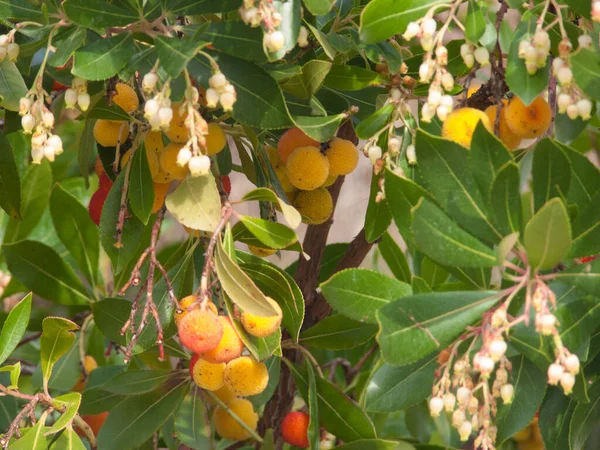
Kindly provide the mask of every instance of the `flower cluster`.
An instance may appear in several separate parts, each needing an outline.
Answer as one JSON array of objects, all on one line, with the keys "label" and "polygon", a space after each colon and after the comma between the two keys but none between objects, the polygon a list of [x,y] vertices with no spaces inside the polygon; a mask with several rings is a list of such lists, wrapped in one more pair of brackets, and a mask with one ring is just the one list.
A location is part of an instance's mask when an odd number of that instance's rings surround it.
[{"label": "flower cluster", "polygon": [[18,57],[20,49],[18,44],[14,42],[14,29],[7,34],[0,35],[0,62],[4,60],[7,56],[11,62],[15,62]]},{"label": "flower cluster", "polygon": [[173,111],[171,106],[171,102],[169,94],[170,90],[168,82],[163,85],[162,89],[158,90],[158,75],[154,72],[150,72],[145,74],[142,80],[142,89],[145,94],[154,96],[147,100],[144,106],[144,116],[148,121],[153,131],[168,131],[173,117]]},{"label": "flower cluster", "polygon": [[209,88],[206,92],[206,100],[208,108],[216,108],[219,102],[224,111],[231,111],[237,98],[235,87],[230,83],[222,72],[218,71],[209,78]]},{"label": "flower cluster", "polygon": [[[559,46],[559,56],[553,60],[552,67],[552,71],[558,82],[557,91],[557,100],[558,112],[562,114],[567,114],[570,119],[574,120],[580,117],[584,120],[588,120],[591,118],[592,104],[590,100],[583,95],[573,81],[573,72],[569,64],[569,54],[571,47],[569,41],[563,40]],[[591,36],[586,35],[579,36],[579,44],[580,48],[590,48],[592,44]]]},{"label": "flower cluster", "polygon": [[467,68],[471,69],[477,61],[481,67],[489,66],[490,58],[489,51],[484,47],[477,47],[467,41],[466,43],[462,44],[460,50],[461,57]]},{"label": "flower cluster", "polygon": [[90,104],[90,97],[87,91],[87,80],[78,77],[74,77],[72,81],[72,87],[65,91],[64,97],[66,108],[71,109],[78,105],[81,111],[85,112],[88,108]]},{"label": "flower cluster", "polygon": [[239,12],[243,22],[252,27],[258,27],[264,25],[267,31],[264,36],[263,43],[268,52],[276,52],[284,48],[285,42],[285,37],[283,33],[276,29],[281,25],[282,17],[280,13],[275,10],[271,1],[257,0],[244,0],[243,5],[240,7]]},{"label": "flower cluster", "polygon": [[524,39],[519,43],[518,52],[519,58],[524,60],[527,72],[531,75],[535,75],[540,68],[544,68],[547,64],[548,57],[550,53],[550,41],[549,34],[544,30],[539,27],[532,37],[528,39]]},{"label": "flower cluster", "polygon": [[33,164],[40,164],[44,157],[51,162],[55,161],[55,157],[63,152],[63,146],[61,138],[57,134],[52,134],[52,130],[54,126],[55,119],[53,114],[44,103],[44,93],[37,97],[33,92],[29,92],[26,97],[20,98],[20,106],[19,113],[22,118],[21,123],[25,134],[32,134],[31,143],[32,148],[31,152]]}]

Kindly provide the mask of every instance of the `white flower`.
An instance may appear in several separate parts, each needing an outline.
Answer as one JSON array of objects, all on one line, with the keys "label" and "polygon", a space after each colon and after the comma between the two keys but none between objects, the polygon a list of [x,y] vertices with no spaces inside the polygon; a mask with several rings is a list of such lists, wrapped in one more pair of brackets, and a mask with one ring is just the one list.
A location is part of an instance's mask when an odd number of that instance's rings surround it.
[{"label": "white flower", "polygon": [[591,118],[592,104],[590,100],[584,98],[584,99],[579,100],[577,103],[578,112],[580,117],[584,120],[588,120]]},{"label": "white flower", "polygon": [[547,373],[548,379],[548,384],[553,385],[557,385],[559,382],[564,372],[564,370],[563,366],[555,363],[554,363],[549,366]]},{"label": "white flower", "polygon": [[502,308],[498,308],[493,314],[491,323],[493,328],[500,328],[504,326],[506,324],[507,320],[506,309]]},{"label": "white flower", "polygon": [[552,313],[547,313],[542,315],[538,315],[536,318],[536,326],[543,335],[549,335],[553,333],[555,329],[556,318]]},{"label": "white flower", "polygon": [[51,129],[54,125],[54,116],[50,111],[46,110],[47,111],[42,112],[42,122],[45,127],[49,129]]},{"label": "white flower", "polygon": [[148,119],[149,118],[158,113],[160,106],[157,100],[153,99],[148,99],[145,104],[144,107],[144,117]]},{"label": "white flower", "polygon": [[416,36],[421,32],[421,27],[415,22],[410,22],[408,25],[403,37],[406,40],[410,40]]},{"label": "white flower", "polygon": [[273,32],[265,34],[263,39],[263,43],[266,48],[269,52],[276,52],[284,48],[285,41],[285,37],[281,31],[273,31]]},{"label": "white flower", "polygon": [[592,49],[593,44],[592,37],[588,35],[580,35],[578,38],[578,43],[581,48]]},{"label": "white flower", "polygon": [[566,87],[570,85],[573,79],[573,75],[572,71],[569,67],[563,66],[558,71],[556,76],[561,86]]},{"label": "white flower", "polygon": [[471,422],[467,421],[463,422],[458,430],[461,442],[462,441],[467,441],[472,431],[472,426]]},{"label": "white flower", "polygon": [[438,89],[431,87],[429,90],[428,100],[427,103],[433,108],[437,107],[440,103],[442,96],[442,92]]},{"label": "white flower", "polygon": [[447,72],[446,72],[442,75],[441,82],[441,83],[445,91],[447,91],[447,92],[452,90],[454,86],[454,79],[451,73]]},{"label": "white flower", "polygon": [[445,121],[448,116],[451,112],[451,110],[448,106],[442,105],[441,105],[436,108],[436,113],[441,122]]},{"label": "white flower", "polygon": [[442,398],[438,397],[432,397],[429,401],[429,409],[431,417],[439,417],[440,413],[444,407],[444,402]]},{"label": "white flower", "polygon": [[63,153],[63,144],[61,138],[57,135],[52,135],[47,141],[47,145],[53,148],[54,150],[54,154],[57,155]]},{"label": "white flower", "polygon": [[309,43],[308,38],[309,36],[307,27],[301,26],[299,32],[297,39],[297,43],[300,47],[304,47],[308,46]]},{"label": "white flower", "polygon": [[539,30],[534,34],[532,42],[534,47],[548,51],[549,51],[550,47],[550,40],[549,36],[547,32],[543,30]]},{"label": "white flower", "polygon": [[48,145],[47,145],[43,147],[44,153],[44,157],[50,161],[50,162],[54,162],[55,158],[55,152],[53,147]]},{"label": "white flower", "polygon": [[189,147],[185,146],[179,150],[177,157],[177,161],[176,162],[178,166],[183,167],[189,162],[192,157],[192,153]]},{"label": "white flower", "polygon": [[407,160],[409,165],[415,165],[417,164],[417,160],[415,146],[411,144],[407,146],[406,150],[406,154]]},{"label": "white flower", "polygon": [[47,136],[45,131],[37,131],[33,133],[31,142],[32,146],[33,147],[38,148],[42,147],[46,144]]},{"label": "white flower", "polygon": [[24,115],[28,113],[31,107],[32,103],[31,99],[30,99],[26,97],[22,97],[19,101],[19,115],[23,116]]},{"label": "white flower", "polygon": [[206,91],[206,97],[207,107],[212,108],[216,108],[218,104],[219,100],[219,94],[217,90],[212,88],[208,88]]},{"label": "white flower", "polygon": [[401,91],[397,88],[391,88],[389,92],[390,97],[392,100],[397,102],[401,100],[402,96]]},{"label": "white flower", "polygon": [[150,73],[145,74],[142,81],[142,88],[144,92],[149,93],[150,93],[156,88],[158,80],[158,76],[157,74],[153,72],[148,72]]},{"label": "white flower", "polygon": [[236,97],[234,93],[228,92],[222,92],[224,93],[220,94],[219,100],[224,111],[231,111],[236,100]]},{"label": "white flower", "polygon": [[569,395],[571,393],[575,383],[575,378],[573,374],[566,372],[561,376],[560,383],[562,388],[563,388],[565,395]]},{"label": "white flower", "polygon": [[471,397],[471,390],[464,386],[460,386],[462,387],[459,387],[456,394],[459,405],[464,406],[466,406],[469,401]]},{"label": "white flower", "polygon": [[25,134],[30,134],[35,126],[35,120],[32,114],[26,114],[22,117],[21,122],[21,124],[23,128]]},{"label": "white flower", "polygon": [[500,359],[505,353],[507,349],[507,345],[505,341],[501,338],[493,341],[491,343],[488,350],[491,357],[494,361],[499,361]]},{"label": "white flower", "polygon": [[512,384],[506,384],[501,387],[500,395],[502,399],[504,404],[508,404],[512,403],[512,401],[514,394],[514,388]]},{"label": "white flower", "polygon": [[575,374],[579,373],[580,369],[580,362],[578,357],[574,354],[570,354],[565,360],[565,367],[570,373],[575,375]]},{"label": "white flower", "polygon": [[393,137],[388,140],[388,150],[391,155],[396,155],[399,153],[401,146],[401,142],[398,138],[394,137]]},{"label": "white flower", "polygon": [[205,155],[199,156],[194,156],[190,159],[188,163],[188,167],[192,176],[198,176],[207,174],[209,172],[211,163],[209,157]]},{"label": "white flower", "polygon": [[458,429],[465,421],[466,420],[466,416],[464,411],[460,409],[457,409],[453,412],[452,417],[452,426],[453,426]]},{"label": "white flower", "polygon": [[70,109],[74,108],[77,103],[78,95],[77,91],[72,88],[70,88],[65,91],[64,96],[65,103],[66,107]]},{"label": "white flower", "polygon": [[434,37],[423,34],[420,39],[420,44],[421,46],[425,52],[429,52],[433,47],[433,38]]},{"label": "white flower", "polygon": [[216,72],[216,73],[212,75],[209,79],[209,83],[210,87],[218,91],[223,90],[228,83],[228,82],[225,76],[222,72]]},{"label": "white flower", "polygon": [[483,67],[489,64],[489,57],[490,59],[489,51],[484,47],[478,47],[474,52],[474,57],[477,62]]},{"label": "white flower", "polygon": [[552,70],[554,75],[556,76],[559,70],[566,65],[566,63],[562,58],[558,57],[552,61]]},{"label": "white flower", "polygon": [[20,48],[19,50],[19,45],[15,43],[12,43],[7,46],[7,54],[10,60],[10,61],[15,62],[17,59],[19,54]]},{"label": "white flower", "polygon": [[368,151],[368,155],[369,159],[373,165],[376,164],[377,160],[382,158],[382,148],[376,145],[373,145],[369,147]]},{"label": "white flower", "polygon": [[496,379],[499,383],[503,384],[507,382],[508,378],[508,373],[505,368],[500,368],[496,370]]},{"label": "white flower", "polygon": [[79,77],[74,77],[72,81],[72,87],[75,89],[80,93],[86,92],[87,90],[87,80],[84,79]]},{"label": "white flower", "polygon": [[561,93],[558,97],[557,101],[558,109],[559,113],[563,114],[566,113],[567,109],[573,102],[572,96],[566,93]]},{"label": "white flower", "polygon": [[0,35],[0,46],[6,47],[8,44],[9,40],[9,36],[5,34],[1,34],[3,35]]},{"label": "white flower", "polygon": [[475,59],[473,54],[470,54],[463,56],[463,61],[467,68],[469,68],[469,69],[473,67],[475,62]]},{"label": "white flower", "polygon": [[89,94],[86,92],[78,95],[77,102],[81,110],[85,112],[89,107],[91,99],[90,98]]},{"label": "white flower", "polygon": [[427,103],[425,103],[422,108],[421,111],[421,121],[425,123],[430,123],[437,111],[433,108]]},{"label": "white flower", "polygon": [[7,48],[2,46],[0,46],[0,62],[2,61],[6,58],[7,54]]},{"label": "white flower", "polygon": [[173,117],[173,110],[169,107],[161,107],[158,111],[159,124],[160,128],[164,129],[168,129],[170,127],[170,123]]},{"label": "white flower", "polygon": [[42,160],[44,157],[44,148],[45,147],[42,146],[38,147],[32,147],[31,153],[32,159],[32,164],[40,164]]},{"label": "white flower", "polygon": [[443,396],[444,406],[445,411],[449,413],[453,411],[455,407],[456,403],[456,398],[453,393],[448,392]]},{"label": "white flower", "polygon": [[160,128],[161,123],[159,115],[157,111],[156,113],[148,118],[148,121],[151,126],[152,131],[158,131]]},{"label": "white flower", "polygon": [[468,43],[465,43],[461,45],[460,50],[461,57],[464,59],[467,55],[472,55],[473,53],[473,47],[472,45]]},{"label": "white flower", "polygon": [[423,35],[428,36],[433,36],[437,28],[437,24],[435,20],[432,18],[427,18],[423,20],[422,25],[422,31]]},{"label": "white flower", "polygon": [[576,120],[579,115],[579,110],[576,104],[572,104],[567,107],[567,111],[566,112],[568,116],[571,120]]}]

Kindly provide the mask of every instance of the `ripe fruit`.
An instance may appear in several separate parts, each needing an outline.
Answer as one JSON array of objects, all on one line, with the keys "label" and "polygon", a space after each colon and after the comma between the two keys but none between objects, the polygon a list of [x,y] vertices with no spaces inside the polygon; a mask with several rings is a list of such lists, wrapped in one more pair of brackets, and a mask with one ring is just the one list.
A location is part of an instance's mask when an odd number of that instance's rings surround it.
[{"label": "ripe fruit", "polygon": [[329,160],[321,152],[317,147],[306,146],[298,148],[292,152],[287,161],[286,170],[287,175],[292,185],[301,190],[313,190],[323,185],[329,175]]},{"label": "ripe fruit", "polygon": [[96,174],[99,178],[104,172],[104,168],[101,159],[97,156],[95,161],[94,168]]},{"label": "ripe fruit", "polygon": [[[174,313],[174,320],[176,325],[178,326],[184,316],[186,316],[190,311],[186,308],[189,308],[195,301],[197,297],[194,295],[190,295],[185,297],[179,301],[179,305],[182,311],[182,312],[178,314],[177,309]],[[206,307],[212,311],[216,315],[218,315],[218,310],[216,306],[212,301],[208,300],[206,303]]]},{"label": "ripe fruit", "polygon": [[276,253],[277,251],[276,249],[272,249],[259,247],[248,244],[248,248],[250,252],[256,256],[261,257],[267,257],[272,255]]},{"label": "ripe fruit", "polygon": [[[216,406],[213,416],[216,432],[223,438],[234,441],[238,441],[247,439],[251,436],[226,410],[219,406]],[[252,403],[245,399],[233,399],[228,405],[232,412],[238,416],[249,428],[255,430],[258,422],[258,416],[254,410]]]},{"label": "ripe fruit", "polygon": [[527,107],[520,98],[515,96],[508,104],[506,111],[506,116],[507,124],[514,133],[525,138],[535,138],[544,134],[549,128],[552,121],[552,109],[543,97],[539,96]]},{"label": "ripe fruit", "polygon": [[[90,373],[98,367],[96,360],[90,355],[86,355],[84,358],[83,365],[85,374],[89,376]],[[86,383],[86,379],[82,373],[72,390],[77,392],[81,392],[85,387]]]},{"label": "ripe fruit", "polygon": [[117,83],[115,87],[116,93],[112,98],[113,103],[114,103],[120,107],[126,112],[130,113],[138,109],[139,105],[139,100],[135,91],[135,90],[128,85],[123,83]]},{"label": "ripe fruit", "polygon": [[278,142],[277,149],[280,158],[283,163],[286,164],[288,158],[296,148],[307,146],[319,147],[319,142],[309,137],[299,128],[292,128],[283,134]]},{"label": "ripe fruit", "polygon": [[310,418],[305,412],[289,412],[284,418],[281,425],[281,434],[285,442],[300,448],[309,448],[310,445],[308,437],[308,429]]},{"label": "ripe fruit", "polygon": [[277,315],[266,317],[255,316],[247,312],[242,312],[241,320],[243,327],[250,335],[257,337],[266,337],[274,333],[280,326],[282,318],[282,311],[278,303],[270,297],[266,297],[268,301],[277,312]]},{"label": "ripe fruit", "polygon": [[335,138],[330,142],[325,154],[330,164],[329,176],[346,175],[350,173],[357,167],[358,163],[359,154],[357,149],[351,141],[339,138]]},{"label": "ripe fruit", "polygon": [[159,157],[160,168],[175,180],[183,180],[187,175],[188,171],[188,167],[180,167],[177,163],[177,157],[179,150],[185,145],[173,142],[166,146],[162,152],[160,152]]},{"label": "ripe fruit", "polygon": [[150,170],[154,182],[159,183],[167,183],[173,180],[172,176],[161,168],[159,162],[159,154],[164,151],[164,144],[163,144],[161,132],[155,132],[151,131],[146,134],[144,141]]},{"label": "ripe fruit", "polygon": [[121,146],[126,141],[129,135],[129,125],[121,121],[113,121],[98,119],[95,124],[93,131],[94,138],[99,145],[106,147],[115,147],[120,142]]},{"label": "ripe fruit", "polygon": [[201,388],[206,390],[213,391],[220,389],[224,384],[224,378],[223,376],[225,367],[225,363],[213,363],[200,358],[199,357],[193,368],[193,378],[195,383]]},{"label": "ripe fruit", "polygon": [[275,173],[284,192],[287,193],[295,191],[296,189],[291,183],[287,175],[286,169],[286,165],[282,161],[279,156],[277,149],[271,146],[267,146],[265,149],[269,159],[269,161]]},{"label": "ripe fruit", "polygon": [[194,353],[190,359],[189,368],[190,375],[193,379],[194,375],[193,371],[196,363],[199,359],[199,355],[195,353]]},{"label": "ripe fruit", "polygon": [[329,192],[324,188],[319,188],[312,191],[302,191],[298,192],[293,201],[293,205],[304,217],[303,222],[311,224],[319,224],[323,223],[329,219],[333,210],[333,201]]},{"label": "ripe fruit", "polygon": [[151,212],[153,214],[159,211],[162,206],[164,205],[165,199],[170,187],[171,183],[153,183],[154,196],[154,200],[153,205]]},{"label": "ripe fruit", "polygon": [[[506,112],[508,101],[503,99],[503,107],[500,114],[499,131],[499,139],[505,144],[508,149],[513,150],[517,148],[523,137],[514,133],[508,126],[506,118]],[[485,112],[489,119],[492,129],[495,129],[495,124],[498,107],[496,104],[487,108]]]},{"label": "ripe fruit", "polygon": [[[108,415],[108,412],[103,412],[103,413],[92,415],[82,416],[83,421],[87,423],[92,430],[92,431],[95,436],[98,436],[100,430]],[[85,433],[80,428],[76,428],[76,431],[79,436],[85,436]]]},{"label": "ripe fruit", "polygon": [[202,358],[213,363],[223,363],[228,362],[240,356],[244,348],[243,342],[233,326],[230,318],[225,316],[219,316],[223,331],[223,335],[217,346],[211,350],[201,354]]},{"label": "ripe fruit", "polygon": [[256,395],[264,391],[267,385],[269,377],[267,368],[264,363],[255,361],[250,357],[246,356],[242,356],[227,363],[224,376],[226,385],[236,396],[247,396]]},{"label": "ripe fruit", "polygon": [[109,190],[102,189],[98,189],[92,196],[89,203],[88,208],[89,213],[92,220],[96,225],[100,224],[101,213],[109,192]]},{"label": "ripe fruit", "polygon": [[189,138],[189,131],[184,122],[187,115],[187,111],[182,115],[179,114],[180,103],[175,103],[172,105],[173,115],[171,120],[169,129],[165,133],[168,138],[173,142],[178,143],[186,143]]},{"label": "ripe fruit", "polygon": [[208,123],[208,134],[205,136],[206,140],[206,155],[211,156],[215,155],[221,152],[225,147],[227,142],[226,140],[226,136],[222,128],[215,122],[210,122],[212,123]]},{"label": "ripe fruit", "polygon": [[184,316],[181,320],[178,326],[178,333],[181,344],[190,350],[196,353],[202,353],[211,350],[217,346],[223,334],[223,327],[217,316],[209,309],[195,309]]},{"label": "ripe fruit", "polygon": [[[233,394],[225,384],[224,386],[217,390],[213,392],[213,393],[218,399],[227,404],[229,404],[233,400],[238,398]],[[218,405],[210,396],[206,396],[208,402],[214,406]]]},{"label": "ripe fruit", "polygon": [[107,174],[103,172],[103,173],[99,175],[99,190],[107,191],[108,193],[112,187],[113,183],[110,179]]},{"label": "ripe fruit", "polygon": [[231,193],[231,181],[229,176],[227,175],[221,177],[221,182],[224,190],[229,196]]},{"label": "ripe fruit", "polygon": [[473,134],[480,120],[487,129],[493,132],[493,128],[487,115],[482,111],[472,108],[459,108],[452,112],[446,119],[443,124],[442,131],[442,137],[453,141],[469,149],[470,147]]}]

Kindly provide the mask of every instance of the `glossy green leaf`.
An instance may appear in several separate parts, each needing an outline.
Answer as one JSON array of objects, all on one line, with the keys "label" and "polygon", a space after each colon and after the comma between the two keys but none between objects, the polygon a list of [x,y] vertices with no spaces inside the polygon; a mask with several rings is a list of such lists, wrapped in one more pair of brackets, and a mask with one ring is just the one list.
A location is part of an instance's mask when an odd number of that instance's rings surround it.
[{"label": "glossy green leaf", "polygon": [[524,244],[527,251],[528,261],[532,267],[542,270],[547,270],[552,268],[562,261],[568,255],[571,245],[571,228],[567,212],[565,206],[559,198],[554,198],[545,204],[533,217],[526,226],[524,234]]},{"label": "glossy green leaf", "polygon": [[335,49],[330,43],[327,35],[317,28],[312,25],[308,22],[305,22],[305,24],[312,33],[317,41],[321,46],[325,54],[329,59],[333,61],[337,55],[337,51]]},{"label": "glossy green leaf", "polygon": [[406,283],[410,283],[412,276],[406,257],[404,253],[388,232],[385,232],[382,236],[380,241],[378,244],[378,248],[384,260],[394,276],[399,280]]},{"label": "glossy green leaf", "polygon": [[330,70],[332,66],[331,62],[318,60],[311,60],[304,65],[301,69],[301,73],[290,78],[285,82],[281,86],[283,90],[292,94],[300,98],[307,99],[313,96],[314,93],[318,91]]},{"label": "glossy green leaf", "polygon": [[592,199],[587,207],[581,211],[572,224],[574,240],[569,255],[571,257],[580,257],[594,255],[600,252],[600,191]]},{"label": "glossy green leaf", "polygon": [[573,397],[566,396],[560,387],[549,386],[545,397],[539,412],[539,426],[546,450],[560,450],[569,448],[569,433],[572,416],[577,403]]},{"label": "glossy green leaf", "polygon": [[596,51],[588,49],[581,48],[576,52],[570,55],[570,62],[573,72],[574,79],[578,87],[588,96],[595,100],[600,100],[600,57]]},{"label": "glossy green leaf", "polygon": [[0,207],[14,220],[21,220],[21,192],[19,175],[10,143],[6,138],[2,132],[0,132]]},{"label": "glossy green leaf", "polygon": [[87,114],[87,118],[104,119],[104,120],[123,121],[121,120],[130,121],[132,117],[120,107],[114,103],[110,105],[107,102],[105,97],[101,97],[94,105]]},{"label": "glossy green leaf", "polygon": [[179,76],[188,63],[195,55],[197,51],[208,43],[194,39],[180,39],[176,37],[157,36],[153,39],[157,50],[158,56],[161,62],[161,67],[170,77],[175,78]]},{"label": "glossy green leaf", "polygon": [[399,298],[411,295],[411,287],[407,284],[374,271],[363,269],[347,269],[337,273],[328,280],[320,285],[323,294],[328,303],[338,312],[350,318],[372,324],[376,323],[376,311],[382,307]]},{"label": "glossy green leaf", "polygon": [[11,18],[19,20],[33,20],[35,21],[42,20],[42,12],[40,8],[33,5],[25,0],[0,0],[0,16],[7,18]]},{"label": "glossy green leaf", "polygon": [[236,0],[222,0],[218,2],[214,2],[213,0],[182,0],[169,8],[169,11],[176,15],[196,15],[210,13],[220,13],[232,11],[239,7],[239,2]]},{"label": "glossy green leaf", "polygon": [[361,139],[368,139],[372,137],[387,125],[396,106],[394,103],[388,103],[367,118],[361,121],[356,128],[356,135]]},{"label": "glossy green leaf", "polygon": [[149,370],[130,370],[116,375],[103,385],[103,390],[116,394],[123,395],[137,395],[149,392],[154,390],[159,386],[171,379],[177,378],[177,375],[184,375],[186,374],[176,370]]},{"label": "glossy green leaf", "polygon": [[600,296],[600,258],[585,264],[578,265],[564,272],[559,272],[555,278],[570,285],[578,287],[596,296]]},{"label": "glossy green leaf", "polygon": [[253,201],[251,200],[267,201],[278,204],[281,209],[284,216],[291,228],[295,229],[301,224],[301,215],[296,209],[278,197],[272,190],[265,188],[258,188],[248,192],[242,197],[241,201]]},{"label": "glossy green leaf", "polygon": [[7,389],[19,389],[19,380],[21,372],[21,365],[20,361],[12,365],[6,365],[0,368],[0,372],[8,372],[10,375],[10,385],[6,386]]},{"label": "glossy green leaf", "polygon": [[304,0],[304,4],[309,11],[314,15],[324,15],[328,13],[336,2],[335,0]]},{"label": "glossy green leaf", "polygon": [[48,59],[48,64],[53,67],[60,67],[66,64],[76,50],[84,44],[86,36],[85,28],[77,27],[67,34],[65,38],[57,42],[56,50]]},{"label": "glossy green leaf", "polygon": [[409,365],[400,367],[384,364],[379,367],[367,385],[365,395],[365,407],[368,411],[391,412],[402,410],[422,401],[431,395],[431,382],[438,365],[437,352]]},{"label": "glossy green leaf", "polygon": [[10,450],[43,450],[47,449],[47,441],[44,436],[45,426],[45,421],[40,420],[19,439],[10,446]]},{"label": "glossy green leaf", "polygon": [[424,256],[420,265],[420,274],[423,279],[427,282],[429,286],[433,287],[437,287],[445,283],[449,275],[448,271],[438,264],[434,262],[430,259]]},{"label": "glossy green leaf", "polygon": [[76,324],[67,319],[59,317],[46,317],[42,323],[42,334],[40,338],[40,352],[44,389],[47,391],[49,379],[53,368],[58,359],[66,353],[71,347],[75,340],[75,334],[72,332],[80,328]]},{"label": "glossy green leaf", "polygon": [[128,196],[132,210],[137,217],[145,224],[147,224],[151,214],[155,197],[153,187],[152,177],[148,163],[145,146],[141,145],[134,153],[130,172]]},{"label": "glossy green leaf", "polygon": [[96,326],[100,329],[102,333],[112,341],[121,345],[126,345],[125,337],[119,333],[121,329],[129,317],[131,308],[131,302],[127,300],[114,298],[106,298],[100,301],[92,303],[92,309]]},{"label": "glossy green leaf", "polygon": [[392,365],[403,365],[410,364],[424,357],[434,351],[445,348],[464,331],[465,327],[481,319],[481,314],[495,304],[500,299],[494,291],[457,291],[455,292],[445,292],[427,293],[409,296],[389,303],[377,311],[377,317],[381,330],[377,337],[384,361]]},{"label": "glossy green leaf", "polygon": [[132,34],[128,33],[122,33],[109,38],[101,39],[91,43],[75,51],[72,74],[90,80],[104,80],[118,73],[128,62],[135,52]]},{"label": "glossy green leaf", "polygon": [[210,448],[211,444],[209,440],[210,432],[210,424],[207,420],[208,416],[206,404],[201,397],[200,390],[196,385],[193,385],[176,412],[175,417],[175,432],[183,444],[192,448]]},{"label": "glossy green leaf", "polygon": [[56,433],[62,430],[69,425],[78,411],[82,397],[80,392],[71,392],[54,398],[53,397],[52,404],[57,410],[61,412],[61,415],[46,433],[46,435]]},{"label": "glossy green leaf", "polygon": [[10,111],[19,111],[19,100],[27,94],[27,88],[21,74],[14,63],[5,58],[4,60],[0,62],[0,106]]},{"label": "glossy green leaf", "polygon": [[570,426],[570,433],[569,440],[570,448],[574,450],[579,450],[583,449],[588,437],[597,426],[600,421],[600,383],[594,383],[589,390],[590,403],[579,403],[575,406]]},{"label": "glossy green leaf", "polygon": [[483,35],[486,27],[484,14],[476,1],[470,0],[468,4],[468,11],[465,24],[465,35],[468,40],[474,43],[477,43]]},{"label": "glossy green leaf", "polygon": [[471,148],[469,153],[470,167],[474,178],[484,198],[488,198],[492,183],[500,169],[506,165],[512,158],[509,152],[499,139],[487,130],[483,124],[479,123],[473,134]]},{"label": "glossy green leaf", "polygon": [[50,449],[55,450],[86,450],[86,447],[79,436],[77,434],[72,428],[68,427],[58,438]]},{"label": "glossy green leaf", "polygon": [[565,197],[569,189],[571,174],[569,161],[559,146],[549,139],[544,139],[537,144],[533,153],[533,164],[532,168],[534,208],[535,211],[539,210],[546,202],[555,197]]},{"label": "glossy green leaf", "polygon": [[32,294],[29,293],[18,303],[12,308],[2,326],[0,337],[0,364],[5,362],[15,349],[26,331],[30,316],[32,299]]},{"label": "glossy green leaf", "polygon": [[93,130],[96,122],[95,118],[91,120],[87,119],[85,123],[83,130],[80,137],[78,148],[78,162],[79,170],[85,181],[87,187],[89,187],[89,168],[96,146],[95,137],[94,139]]},{"label": "glossy green leaf", "polygon": [[380,190],[379,185],[380,177],[373,174],[371,182],[369,202],[367,208],[364,227],[365,231],[365,237],[368,242],[373,242],[381,237],[387,230],[391,224],[392,220],[392,215],[386,202],[382,201],[377,202],[377,195]]},{"label": "glossy green leaf", "polygon": [[270,248],[279,249],[285,248],[297,242],[298,238],[293,230],[282,224],[268,220],[247,216],[240,216],[239,219],[253,235],[257,237],[264,245]]},{"label": "glossy green leaf", "polygon": [[67,16],[70,21],[79,25],[89,28],[101,28],[125,26],[140,19],[138,15],[133,11],[99,0],[68,0],[62,5]]},{"label": "glossy green leaf", "polygon": [[99,367],[90,373],[87,382],[86,387],[83,393],[82,403],[80,409],[80,415],[98,414],[102,412],[107,411],[115,407],[119,403],[124,400],[124,397],[108,393],[102,389],[103,385],[115,375],[124,371],[127,367],[123,365],[110,365]]},{"label": "glossy green leaf", "polygon": [[569,190],[567,200],[567,204],[577,204],[581,212],[592,200],[592,199],[600,190],[600,171],[587,157],[568,147],[562,146],[561,148],[569,160],[571,169],[571,181],[569,185]]},{"label": "glossy green leaf", "polygon": [[239,21],[224,21],[222,22],[209,22],[209,26],[200,35],[195,38],[210,42],[213,48],[220,50],[233,56],[258,63],[263,63],[268,60],[263,48],[263,38],[264,34],[262,28],[253,28]]},{"label": "glossy green leaf", "polygon": [[511,162],[507,164],[499,170],[494,179],[490,188],[489,200],[490,210],[493,222],[497,229],[505,236],[521,230],[520,178],[519,171],[517,164]]},{"label": "glossy green leaf", "polygon": [[347,118],[347,115],[342,113],[334,116],[317,117],[299,116],[293,116],[293,120],[296,126],[300,128],[306,134],[310,137],[320,142],[324,142],[329,140],[334,137],[342,121]]},{"label": "glossy green leaf", "polygon": [[585,295],[578,289],[572,299],[559,299],[557,308],[555,314],[560,324],[559,333],[564,345],[572,351],[576,353],[584,345],[596,329],[600,319],[600,298]]},{"label": "glossy green leaf", "polygon": [[324,85],[334,89],[349,91],[353,91],[360,90],[369,86],[385,84],[389,81],[385,77],[377,72],[357,66],[345,65],[332,65],[331,68],[324,81]]},{"label": "glossy green leaf", "polygon": [[308,380],[308,390],[306,403],[308,407],[309,418],[308,435],[310,448],[319,450],[320,446],[321,429],[319,419],[319,409],[317,389],[316,376],[314,368],[311,361],[305,361],[305,366],[307,370]]},{"label": "glossy green leaf", "polygon": [[501,266],[506,259],[517,243],[519,238],[519,232],[515,232],[508,235],[500,242],[496,248],[497,261],[497,265]]},{"label": "glossy green leaf", "polygon": [[377,325],[360,322],[346,317],[342,315],[332,315],[320,321],[310,328],[301,333],[299,343],[306,346],[334,350],[350,349],[369,341],[374,337],[378,329]]}]

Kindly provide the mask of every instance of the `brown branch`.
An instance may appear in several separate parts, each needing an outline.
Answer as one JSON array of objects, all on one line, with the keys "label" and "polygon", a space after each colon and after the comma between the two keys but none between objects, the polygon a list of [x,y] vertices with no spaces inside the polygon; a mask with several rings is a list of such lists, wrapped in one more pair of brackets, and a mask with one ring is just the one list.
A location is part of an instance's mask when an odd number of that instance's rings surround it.
[{"label": "brown branch", "polygon": [[38,332],[21,340],[17,345],[17,347],[24,345],[28,343],[36,340],[41,337],[42,332]]}]

